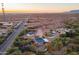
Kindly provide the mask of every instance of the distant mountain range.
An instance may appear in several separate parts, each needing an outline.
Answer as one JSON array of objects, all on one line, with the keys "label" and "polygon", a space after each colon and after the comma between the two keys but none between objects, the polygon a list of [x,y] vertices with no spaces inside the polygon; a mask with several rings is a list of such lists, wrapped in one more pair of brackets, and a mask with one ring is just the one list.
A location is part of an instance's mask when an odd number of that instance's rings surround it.
[{"label": "distant mountain range", "polygon": [[67,12],[65,13],[79,13],[79,10],[71,10]]}]

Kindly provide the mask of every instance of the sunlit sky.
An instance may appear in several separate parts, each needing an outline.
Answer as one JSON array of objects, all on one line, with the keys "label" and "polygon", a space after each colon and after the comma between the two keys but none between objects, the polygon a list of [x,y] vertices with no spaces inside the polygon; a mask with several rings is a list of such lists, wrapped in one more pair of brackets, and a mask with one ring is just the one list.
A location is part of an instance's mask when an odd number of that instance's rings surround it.
[{"label": "sunlit sky", "polygon": [[[22,13],[54,13],[65,12],[71,10],[79,9],[79,4],[77,3],[4,3],[5,12],[8,13],[6,12],[10,13],[8,12],[12,12],[15,13],[13,12]],[[1,4],[0,7],[0,12],[2,12],[1,8]]]}]

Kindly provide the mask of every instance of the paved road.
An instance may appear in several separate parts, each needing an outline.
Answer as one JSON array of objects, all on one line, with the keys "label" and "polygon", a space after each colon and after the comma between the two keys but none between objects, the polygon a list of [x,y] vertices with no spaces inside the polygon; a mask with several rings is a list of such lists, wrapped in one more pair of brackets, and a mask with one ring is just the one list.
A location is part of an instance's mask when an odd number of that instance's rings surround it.
[{"label": "paved road", "polygon": [[0,45],[0,55],[4,55],[5,54],[7,49],[10,48],[14,41],[17,35],[18,36],[20,33],[24,28],[24,23],[22,22],[18,28],[13,31],[11,35],[7,38],[6,39],[2,45]]}]

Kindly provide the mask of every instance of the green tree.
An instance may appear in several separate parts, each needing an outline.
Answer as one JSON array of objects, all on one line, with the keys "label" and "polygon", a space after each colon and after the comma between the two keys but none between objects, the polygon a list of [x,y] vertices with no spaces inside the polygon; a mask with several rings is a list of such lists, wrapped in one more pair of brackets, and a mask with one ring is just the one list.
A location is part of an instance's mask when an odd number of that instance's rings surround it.
[{"label": "green tree", "polygon": [[19,50],[19,48],[18,47],[14,47],[12,48],[11,48],[7,50],[7,54],[12,54],[14,52]]},{"label": "green tree", "polygon": [[[67,47],[66,53],[67,52],[66,54],[79,54],[79,20],[77,19],[73,20],[75,19],[69,19],[71,20],[67,20],[65,23],[65,28],[71,29],[75,31],[73,33],[72,31],[68,33],[65,34],[68,35],[70,38],[70,42],[68,46],[70,47]],[[71,45],[70,46],[70,44],[71,44]]]},{"label": "green tree", "polygon": [[27,33],[28,32],[30,31],[26,29],[22,31],[19,36],[21,36]]},{"label": "green tree", "polygon": [[62,40],[63,46],[69,45],[67,44],[70,42],[70,38],[68,37],[61,37],[60,39]]},{"label": "green tree", "polygon": [[4,37],[2,36],[0,36],[0,43],[1,45],[4,41]]},{"label": "green tree", "polygon": [[60,49],[63,45],[62,40],[60,38],[56,38],[52,43],[52,45],[56,50],[60,50]]}]

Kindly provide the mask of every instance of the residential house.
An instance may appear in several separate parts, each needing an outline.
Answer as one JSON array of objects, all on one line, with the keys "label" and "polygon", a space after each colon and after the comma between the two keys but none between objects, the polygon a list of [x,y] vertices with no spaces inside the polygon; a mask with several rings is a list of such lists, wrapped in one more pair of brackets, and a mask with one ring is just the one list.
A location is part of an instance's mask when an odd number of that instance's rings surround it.
[{"label": "residential house", "polygon": [[35,32],[28,32],[28,33],[20,37],[23,39],[33,38],[32,39],[35,37]]},{"label": "residential house", "polygon": [[8,29],[0,29],[0,36],[7,36],[8,32]]},{"label": "residential house", "polygon": [[45,38],[39,38],[41,37],[33,39],[32,43],[33,42],[32,44],[36,46],[36,51],[39,52],[43,52],[47,51],[46,45],[49,44],[49,40]]}]

